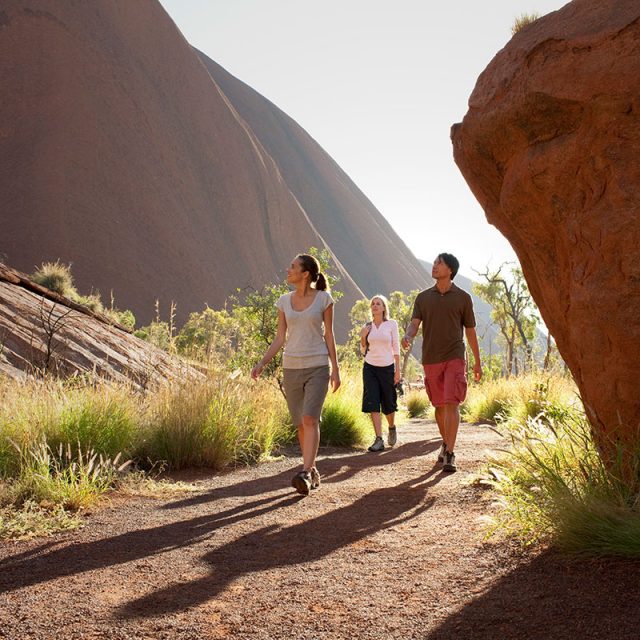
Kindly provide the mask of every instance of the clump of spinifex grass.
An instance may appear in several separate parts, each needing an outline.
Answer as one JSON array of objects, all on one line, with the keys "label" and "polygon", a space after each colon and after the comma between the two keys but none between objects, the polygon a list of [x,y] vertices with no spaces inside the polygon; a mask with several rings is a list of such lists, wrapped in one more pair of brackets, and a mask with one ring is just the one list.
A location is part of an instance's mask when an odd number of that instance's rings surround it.
[{"label": "clump of spinifex grass", "polygon": [[[20,472],[21,463],[18,452],[27,450],[44,441],[54,450],[61,444],[65,446],[69,445],[77,451],[95,450],[100,455],[112,458],[119,454],[129,458],[142,423],[143,407],[138,396],[129,388],[106,385],[69,386],[58,380],[48,379],[23,383],[4,381],[0,386],[0,476],[14,476]],[[17,450],[12,443],[18,444]]]},{"label": "clump of spinifex grass", "polygon": [[466,422],[485,422],[494,423],[507,421],[522,422],[529,417],[533,418],[543,413],[547,415],[561,415],[564,411],[578,404],[577,395],[573,382],[566,377],[540,374],[530,374],[523,376],[486,381],[479,385],[470,385],[467,398],[461,408],[462,419]]},{"label": "clump of spinifex grass", "polygon": [[[204,382],[170,386],[143,394],[127,386],[73,384],[49,379],[21,383],[0,378],[0,527],[1,535],[21,536],[46,534],[51,528],[77,526],[73,511],[90,505],[109,488],[122,481],[115,460],[132,459],[144,468],[199,466],[219,469],[230,463],[250,463],[269,455],[280,444],[293,437],[282,397],[272,385],[256,385],[245,379],[230,380],[226,375],[212,376]],[[165,483],[145,483],[139,474],[126,482],[126,491],[159,495],[171,490]]]},{"label": "clump of spinifex grass", "polygon": [[287,426],[286,411],[283,400],[270,385],[254,385],[243,377],[233,380],[219,374],[199,383],[167,386],[150,399],[145,441],[138,451],[138,457],[166,461],[170,468],[201,467],[220,469],[232,463],[250,463],[270,454],[275,447],[291,438],[291,428]]},{"label": "clump of spinifex grass", "polygon": [[430,404],[427,394],[424,390],[414,390],[406,393],[404,397],[404,402],[406,406],[407,412],[410,418],[417,418],[425,416],[427,414]]},{"label": "clump of spinifex grass", "polygon": [[[490,462],[488,472],[500,498],[500,510],[493,523],[492,531],[502,531],[518,538],[527,545],[545,539],[570,552],[600,555],[608,554],[640,558],[640,493],[637,486],[629,488],[621,479],[620,469],[605,467],[594,443],[590,428],[584,415],[572,408],[558,418],[543,414],[516,425],[512,423],[504,432],[511,441],[511,449]],[[640,450],[634,455],[640,472]]]},{"label": "clump of spinifex grass", "polygon": [[362,413],[362,384],[359,372],[345,376],[340,387],[336,393],[329,392],[323,406],[320,430],[320,442],[324,445],[360,447],[369,439],[372,430],[368,416]]},{"label": "clump of spinifex grass", "polygon": [[55,451],[44,441],[26,448],[21,448],[17,445],[21,462],[19,475],[5,486],[5,497],[13,505],[20,505],[32,501],[40,505],[60,506],[67,510],[76,511],[94,504],[101,495],[115,484],[117,478],[129,465],[130,461],[120,464],[118,455],[113,459],[106,458],[92,450],[84,452],[78,448],[72,449],[71,445],[63,446],[61,443]]},{"label": "clump of spinifex grass", "polygon": [[536,12],[532,13],[523,13],[519,16],[515,18],[514,22],[511,29],[513,36],[520,31],[525,27],[531,24],[537,20],[541,17],[539,13]]},{"label": "clump of spinifex grass", "polygon": [[84,452],[77,447],[59,445],[56,451],[45,442],[41,442],[24,447],[12,443],[18,454],[19,470],[15,476],[0,481],[0,538],[26,538],[48,534],[58,530],[75,528],[81,525],[81,520],[73,513],[94,505],[105,492],[115,486],[118,480],[129,465],[128,461],[120,465],[119,456],[112,460],[104,457],[91,450]]},{"label": "clump of spinifex grass", "polygon": [[73,298],[78,295],[75,287],[70,265],[65,265],[58,260],[55,262],[50,262],[44,263],[30,276],[35,282],[61,295],[69,298]]}]

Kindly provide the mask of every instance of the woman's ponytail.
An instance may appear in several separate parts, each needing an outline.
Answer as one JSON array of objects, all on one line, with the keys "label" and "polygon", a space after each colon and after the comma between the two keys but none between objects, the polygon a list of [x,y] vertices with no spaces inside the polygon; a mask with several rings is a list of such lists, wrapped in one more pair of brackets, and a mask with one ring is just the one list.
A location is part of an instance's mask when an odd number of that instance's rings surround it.
[{"label": "woman's ponytail", "polygon": [[323,291],[327,291],[329,288],[328,282],[325,276],[321,271],[320,273],[319,271],[317,280],[315,284],[315,288],[318,290]]},{"label": "woman's ponytail", "polygon": [[310,276],[310,283],[315,285],[315,289],[322,291],[329,291],[329,285],[326,276],[320,272],[320,265],[316,258],[308,254],[299,254],[295,257],[300,260],[303,271],[309,272]]}]

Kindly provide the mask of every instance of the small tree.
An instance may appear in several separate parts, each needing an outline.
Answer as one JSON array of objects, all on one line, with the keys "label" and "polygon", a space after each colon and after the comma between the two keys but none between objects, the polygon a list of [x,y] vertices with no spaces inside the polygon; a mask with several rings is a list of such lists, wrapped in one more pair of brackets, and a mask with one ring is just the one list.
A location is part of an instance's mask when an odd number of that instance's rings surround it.
[{"label": "small tree", "polygon": [[[395,291],[390,294],[389,300],[391,317],[397,321],[401,338],[412,318],[413,310],[415,300],[421,289],[415,289],[407,294],[400,291]],[[401,376],[403,380],[407,380],[407,371],[411,356],[411,349],[401,351]]]},{"label": "small tree", "polygon": [[[278,316],[275,305],[279,297],[289,291],[287,284],[270,284],[263,287],[259,290],[253,290],[244,296],[242,302],[236,297],[231,299],[234,319],[240,324],[243,336],[242,343],[238,345],[238,349],[233,360],[234,365],[245,370],[250,370],[261,357],[275,338],[277,334]],[[275,378],[281,391],[284,395],[282,363],[282,351],[280,351],[265,368],[265,374]]]},{"label": "small tree", "polygon": [[226,367],[235,356],[242,342],[242,333],[240,329],[241,322],[226,309],[214,310],[207,306],[202,312],[191,313],[187,321],[176,337],[176,346],[178,353],[202,362]]},{"label": "small tree", "polygon": [[65,328],[72,326],[75,316],[72,310],[53,303],[47,310],[45,300],[42,298],[39,309],[39,317],[42,333],[40,337],[42,344],[42,349],[36,350],[33,345],[37,338],[32,332],[31,343],[33,356],[32,363],[36,372],[43,376],[62,373],[64,366],[63,350],[67,348],[67,343],[63,336]]},{"label": "small tree", "polygon": [[311,247],[308,252],[311,255],[317,259],[320,266],[320,270],[326,277],[333,298],[336,302],[343,296],[343,292],[339,291],[338,285],[340,278],[337,272],[333,255],[326,249],[318,249],[315,247]]},{"label": "small tree", "polygon": [[[518,267],[512,266],[507,277],[503,273],[509,263],[504,263],[494,272],[488,270],[479,274],[486,282],[473,284],[473,292],[492,306],[491,318],[498,327],[506,346],[505,371],[506,375],[517,374],[523,369],[531,368],[533,356],[533,341],[536,334],[538,322],[537,309],[529,292],[522,270]],[[518,355],[522,354],[522,368]]]},{"label": "small tree", "polygon": [[369,303],[368,299],[364,298],[359,300],[354,304],[349,312],[349,318],[352,326],[349,332],[342,356],[346,360],[351,364],[357,362],[361,359],[360,344],[360,332],[363,325],[371,319]]}]

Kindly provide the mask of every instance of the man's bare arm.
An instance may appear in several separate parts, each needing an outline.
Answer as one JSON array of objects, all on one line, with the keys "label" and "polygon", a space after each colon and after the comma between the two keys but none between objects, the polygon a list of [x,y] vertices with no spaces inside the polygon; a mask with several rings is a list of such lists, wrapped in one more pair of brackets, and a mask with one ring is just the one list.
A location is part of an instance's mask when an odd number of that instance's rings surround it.
[{"label": "man's bare arm", "polygon": [[474,380],[479,381],[482,376],[482,369],[480,357],[480,353],[476,330],[474,326],[471,328],[465,328],[466,338],[474,357],[474,363],[473,367],[474,373]]},{"label": "man's bare arm", "polygon": [[417,335],[421,322],[421,320],[417,318],[413,318],[407,327],[405,334],[402,340],[402,348],[408,349],[413,339]]}]

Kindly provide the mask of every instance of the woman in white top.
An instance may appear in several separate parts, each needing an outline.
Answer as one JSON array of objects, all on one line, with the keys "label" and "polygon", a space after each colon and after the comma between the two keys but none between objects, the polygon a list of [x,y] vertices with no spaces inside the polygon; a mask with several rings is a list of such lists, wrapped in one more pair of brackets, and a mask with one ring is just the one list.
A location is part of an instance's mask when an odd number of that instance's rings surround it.
[{"label": "woman in white top", "polygon": [[320,476],[316,468],[316,458],[320,439],[319,424],[322,407],[330,381],[334,393],[340,385],[340,379],[333,328],[333,300],[328,290],[328,284],[316,258],[307,254],[299,254],[292,262],[287,271],[287,282],[295,286],[295,290],[280,297],[276,303],[278,311],[278,325],[276,337],[262,358],[251,371],[252,378],[257,379],[266,365],[286,343],[283,358],[284,377],[283,382],[287,403],[293,423],[297,427],[298,439],[303,453],[303,469],[292,478],[292,486],[301,494],[308,495],[310,489],[320,487]]},{"label": "woman in white top", "polygon": [[385,414],[388,425],[388,446],[394,446],[398,438],[394,422],[397,405],[397,395],[396,386],[400,380],[400,366],[399,335],[397,322],[389,318],[389,305],[385,296],[378,294],[371,299],[370,305],[372,318],[360,331],[361,349],[365,357],[363,369],[363,399],[362,408],[363,412],[370,413],[376,436],[374,443],[369,447],[369,451],[374,452],[382,451],[385,447],[382,435],[382,425],[381,412]]}]

